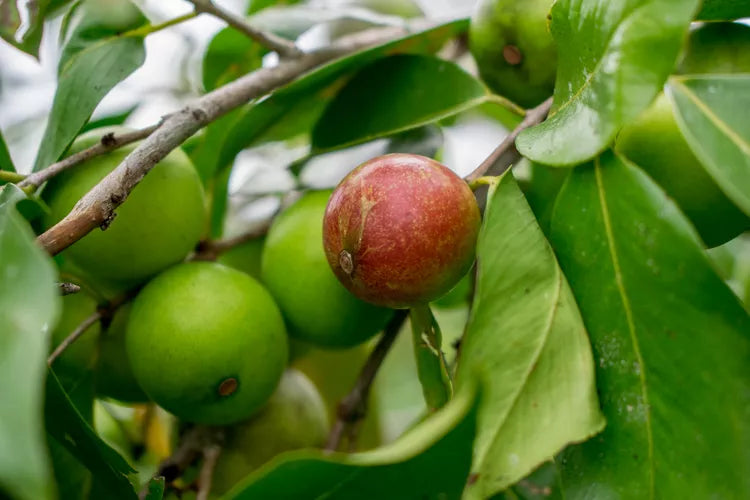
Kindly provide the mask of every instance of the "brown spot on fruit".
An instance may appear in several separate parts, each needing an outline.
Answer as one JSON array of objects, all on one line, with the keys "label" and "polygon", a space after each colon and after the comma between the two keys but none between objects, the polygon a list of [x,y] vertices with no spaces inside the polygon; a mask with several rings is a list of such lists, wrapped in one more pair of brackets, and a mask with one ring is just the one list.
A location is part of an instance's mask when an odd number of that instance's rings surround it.
[{"label": "brown spot on fruit", "polygon": [[350,253],[346,250],[342,250],[339,255],[339,263],[342,269],[347,275],[351,275],[354,269],[354,265],[352,257]]},{"label": "brown spot on fruit", "polygon": [[520,50],[517,46],[513,45],[506,45],[503,49],[503,57],[507,63],[514,66],[519,64],[523,61],[523,56]]},{"label": "brown spot on fruit", "polygon": [[236,391],[238,386],[238,382],[236,378],[232,377],[226,379],[221,382],[218,388],[218,392],[220,396],[224,397],[228,396],[232,394]]}]

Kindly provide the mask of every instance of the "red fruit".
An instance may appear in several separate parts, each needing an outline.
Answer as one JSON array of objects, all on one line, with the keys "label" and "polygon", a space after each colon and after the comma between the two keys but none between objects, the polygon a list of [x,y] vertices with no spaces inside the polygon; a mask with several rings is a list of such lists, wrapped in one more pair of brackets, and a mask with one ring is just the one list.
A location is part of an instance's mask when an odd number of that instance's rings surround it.
[{"label": "red fruit", "polygon": [[448,292],[469,269],[474,259],[474,250],[480,223],[479,210],[472,191],[465,182],[448,168],[429,158],[410,154],[391,154],[372,159],[353,170],[338,186],[329,200],[324,219],[323,238],[327,259],[338,279],[356,296],[371,303],[397,308],[405,308],[431,301]]}]

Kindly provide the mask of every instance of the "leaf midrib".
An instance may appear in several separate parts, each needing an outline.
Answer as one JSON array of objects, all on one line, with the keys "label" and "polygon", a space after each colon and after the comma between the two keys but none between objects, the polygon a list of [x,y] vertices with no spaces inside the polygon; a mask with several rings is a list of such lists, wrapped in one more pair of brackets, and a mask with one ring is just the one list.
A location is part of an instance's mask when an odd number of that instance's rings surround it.
[{"label": "leaf midrib", "polygon": [[640,368],[639,376],[643,401],[646,411],[646,426],[648,446],[648,458],[650,469],[649,491],[651,500],[655,498],[655,473],[654,454],[653,433],[651,421],[651,407],[649,402],[646,378],[646,367],[644,363],[636,333],[632,310],[625,288],[616,248],[615,243],[601,172],[601,160],[598,156],[594,161],[594,167],[597,187],[608,246],[614,270],[616,284],[623,305],[633,348]]}]

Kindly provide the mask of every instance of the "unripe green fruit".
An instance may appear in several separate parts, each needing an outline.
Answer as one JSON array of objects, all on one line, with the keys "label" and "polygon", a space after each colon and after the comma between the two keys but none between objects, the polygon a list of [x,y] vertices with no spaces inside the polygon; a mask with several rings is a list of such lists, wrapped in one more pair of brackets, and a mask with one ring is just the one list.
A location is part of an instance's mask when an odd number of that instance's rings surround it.
[{"label": "unripe green fruit", "polygon": [[130,403],[140,403],[149,401],[148,397],[138,383],[136,379],[126,353],[126,329],[129,319],[132,303],[127,303],[120,307],[115,313],[109,326],[101,337],[99,358],[96,374],[96,387],[97,395],[111,398]]},{"label": "unripe green fruit", "polygon": [[750,72],[750,27],[744,24],[732,22],[714,22],[705,24],[690,32],[684,54],[679,66],[678,71],[683,74],[727,73]]},{"label": "unripe green fruit", "polygon": [[[122,205],[116,209],[116,216],[105,231],[94,230],[66,250],[65,255],[84,271],[99,278],[131,284],[136,283],[183,259],[195,246],[201,236],[206,218],[205,194],[199,177],[186,154],[177,149],[157,164],[134,189]],[[49,228],[58,222],[71,211],[76,202],[104,177],[117,167],[137,145],[131,144],[107,154],[93,158],[62,173],[51,180],[43,192],[43,197],[50,207],[50,212],[44,219],[44,226]],[[72,153],[93,145],[105,132],[122,130],[116,129],[99,129],[79,138],[71,149]]]},{"label": "unripe green fruit", "polygon": [[[97,355],[97,345],[100,333],[100,325],[98,321],[87,328],[85,332],[56,359],[52,366],[56,374],[62,379],[76,380],[83,376],[95,366]],[[89,295],[84,292],[80,292],[62,297],[62,315],[52,335],[50,353],[64,340],[85,320],[97,311],[97,302]]]},{"label": "unripe green fruit", "polygon": [[389,310],[375,307],[354,297],[339,283],[327,263],[322,243],[322,232],[323,218],[330,191],[320,191],[306,194],[278,217],[274,222],[267,236],[262,259],[262,279],[277,301],[289,326],[289,334],[296,338],[316,345],[335,348],[350,347],[361,343],[381,331],[392,314]]},{"label": "unripe green fruit", "polygon": [[480,0],[471,21],[469,36],[470,47],[478,66],[481,77],[493,91],[512,100],[525,107],[533,107],[553,94],[557,64],[557,50],[548,26],[548,16],[553,0]]},{"label": "unripe green fruit", "polygon": [[466,183],[448,168],[429,158],[407,154],[389,154],[371,160],[354,169],[336,188],[326,208],[324,223],[324,247],[329,264],[340,281],[355,295],[371,303],[398,308],[406,308],[435,300],[449,291],[471,267],[480,224],[480,213],[472,191]]},{"label": "unripe green fruit", "polygon": [[212,425],[225,425],[248,418],[264,404],[274,391],[286,365],[288,348],[282,317],[271,296],[256,280],[241,272],[216,263],[197,262],[178,265],[162,273],[145,286],[134,301],[126,331],[126,351],[136,379],[147,395],[164,408],[183,420]]},{"label": "unripe green fruit", "polygon": [[[708,247],[714,247],[728,241],[750,227],[750,218],[730,201],[695,156],[678,127],[671,104],[665,95],[660,94],[652,105],[633,122],[622,129],[616,140],[616,150],[638,165],[652,177],[680,207],[685,214],[692,222]],[[750,27],[736,25],[736,23],[716,23],[718,28],[711,25],[700,28],[691,33],[681,67],[682,71],[694,73],[727,73],[750,72],[750,57],[735,48],[744,44],[750,51]],[[731,43],[723,38],[725,31]]]},{"label": "unripe green fruit", "polygon": [[299,371],[291,369],[285,372],[276,391],[259,414],[228,429],[225,443],[215,468],[212,485],[212,494],[223,494],[247,475],[280,453],[296,449],[320,447],[325,443],[329,426],[325,405],[316,388],[308,378]]}]

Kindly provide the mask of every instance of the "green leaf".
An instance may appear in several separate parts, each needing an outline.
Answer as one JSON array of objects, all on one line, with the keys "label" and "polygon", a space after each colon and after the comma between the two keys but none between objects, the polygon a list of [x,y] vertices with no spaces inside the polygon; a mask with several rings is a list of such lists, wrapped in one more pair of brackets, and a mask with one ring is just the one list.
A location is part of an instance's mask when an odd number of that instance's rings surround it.
[{"label": "green leaf", "polygon": [[750,215],[750,123],[747,113],[750,108],[750,75],[712,75],[708,76],[676,77],[671,78],[667,87],[667,95],[672,100],[677,124],[694,153],[704,166],[708,173],[731,200],[748,215]]},{"label": "green leaf", "polygon": [[228,26],[220,31],[213,37],[206,50],[203,60],[203,74],[202,79],[205,90],[210,91],[262,66],[262,58],[268,51],[258,43],[252,40],[246,35]]},{"label": "green leaf", "polygon": [[574,169],[558,196],[551,227],[551,240],[580,306],[593,345],[601,401],[608,424],[601,436],[565,452],[559,460],[566,500],[589,498],[750,498],[750,405],[747,398],[750,393],[750,319],[732,292],[716,274],[694,230],[670,199],[643,172],[608,152],[592,164]]},{"label": "green leaf", "polygon": [[45,167],[57,160],[65,151],[85,124],[103,97],[115,86],[143,64],[145,57],[143,35],[136,29],[147,25],[147,20],[139,10],[129,2],[116,3],[99,1],[82,3],[77,10],[76,17],[80,15],[82,20],[72,29],[60,59],[58,84],[51,111],[34,166],[35,171]]},{"label": "green leaf", "polygon": [[149,482],[147,486],[147,493],[144,500],[160,500],[163,498],[165,490],[165,478],[160,476],[156,478],[152,478]]},{"label": "green leaf", "polygon": [[[19,0],[0,0],[0,37],[17,48],[37,58],[43,30],[43,23],[48,15],[71,1],[69,0],[52,0],[26,1],[22,3],[26,13],[22,16],[18,9]],[[24,24],[24,32],[19,34],[19,29]],[[26,22],[22,23],[23,18]]]},{"label": "green leaf", "polygon": [[517,140],[517,147],[522,154],[535,161],[549,165],[570,166],[589,160],[607,148],[621,127],[645,109],[659,91],[673,67],[699,0],[626,0],[615,2],[608,0],[558,0],[552,7],[551,29],[558,46],[559,57],[553,111],[545,122],[522,133]]},{"label": "green leaf", "polygon": [[53,491],[50,465],[45,443],[42,419],[43,392],[49,332],[57,318],[60,302],[55,284],[56,272],[51,259],[35,244],[33,231],[14,208],[16,202],[26,196],[14,185],[5,185],[0,190],[0,379],[4,384],[0,409],[0,498],[5,492],[14,498],[34,500],[51,498]]},{"label": "green leaf", "polygon": [[580,442],[601,431],[605,424],[597,400],[591,349],[581,317],[569,286],[546,239],[511,173],[492,183],[477,247],[478,273],[472,313],[462,345],[457,377],[458,391],[469,381],[479,378],[483,391],[480,406],[472,472],[478,478],[466,491],[471,498],[486,498],[512,485],[572,442]]},{"label": "green leaf", "polygon": [[16,170],[13,163],[9,152],[1,131],[0,132],[0,170],[3,170],[12,172],[16,172]]},{"label": "green leaf", "polygon": [[120,125],[124,123],[137,108],[137,106],[133,106],[121,112],[101,117],[87,122],[81,130],[82,133],[99,128]]},{"label": "green leaf", "polygon": [[62,445],[75,457],[92,472],[94,481],[99,483],[112,499],[132,500],[138,498],[126,475],[134,471],[122,457],[99,437],[72,403],[56,376],[50,370],[47,380],[45,408],[45,420],[47,430],[52,438]]},{"label": "green leaf", "polygon": [[296,4],[300,2],[300,0],[250,0],[247,11],[247,15],[253,14],[262,10],[266,8],[271,7],[277,5],[292,5]]},{"label": "green leaf", "polygon": [[376,500],[387,498],[459,498],[468,474],[476,416],[474,391],[467,390],[443,408],[413,428],[395,442],[369,452],[351,454],[327,453],[320,451],[302,451],[285,453],[251,475],[226,495],[225,499],[310,498]]},{"label": "green leaf", "polygon": [[728,20],[750,17],[750,4],[745,0],[703,0],[701,8],[696,17],[697,20],[709,21]]},{"label": "green leaf", "polygon": [[361,70],[345,85],[328,105],[312,131],[312,148],[318,151],[342,148],[431,123],[481,104],[489,96],[486,88],[477,80],[454,63],[432,56],[401,54],[377,60]]}]

